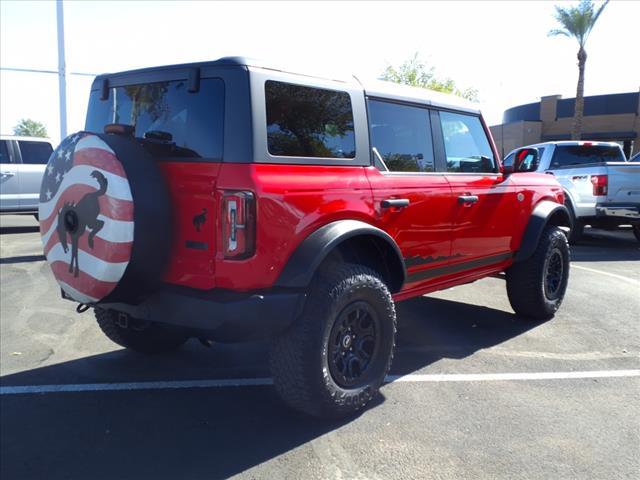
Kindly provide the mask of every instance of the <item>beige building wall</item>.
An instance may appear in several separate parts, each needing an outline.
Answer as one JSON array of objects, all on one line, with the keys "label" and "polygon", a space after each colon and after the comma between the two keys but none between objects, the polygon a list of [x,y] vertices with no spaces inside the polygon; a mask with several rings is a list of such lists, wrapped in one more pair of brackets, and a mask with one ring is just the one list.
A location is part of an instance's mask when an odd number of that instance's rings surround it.
[{"label": "beige building wall", "polygon": [[490,127],[491,132],[501,157],[503,158],[512,150],[527,145],[540,142],[541,136],[542,122],[521,121]]},{"label": "beige building wall", "polygon": [[[512,150],[527,145],[542,142],[551,137],[568,139],[572,128],[573,118],[557,118],[557,106],[561,95],[553,95],[541,97],[539,117],[542,121],[520,121],[489,127],[502,158]],[[616,141],[615,134],[623,132],[636,132],[631,148],[631,155],[640,151],[640,99],[635,113],[583,116],[583,131],[582,140],[594,139],[589,137],[590,132],[600,134],[613,133],[609,140]],[[606,140],[601,137],[593,140]]]}]

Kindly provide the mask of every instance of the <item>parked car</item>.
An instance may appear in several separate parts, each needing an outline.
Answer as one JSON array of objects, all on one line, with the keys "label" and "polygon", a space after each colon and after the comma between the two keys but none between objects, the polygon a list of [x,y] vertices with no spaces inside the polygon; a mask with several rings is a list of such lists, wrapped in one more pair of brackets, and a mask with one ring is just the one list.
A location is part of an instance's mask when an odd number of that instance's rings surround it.
[{"label": "parked car", "polygon": [[0,136],[0,213],[26,213],[37,214],[40,188],[47,162],[53,150],[50,140],[43,138],[8,136]]},{"label": "parked car", "polygon": [[[565,195],[565,204],[572,216],[573,224],[570,241],[577,242],[581,238],[585,226],[608,229],[616,228],[622,225],[633,225],[634,232],[638,232],[640,221],[640,164],[627,162],[618,143],[582,141],[560,141],[540,143],[526,147],[537,151],[527,159],[534,171],[554,175],[563,187]],[[518,150],[510,153],[505,157],[504,164],[511,165],[518,154]]]},{"label": "parked car", "polygon": [[[271,366],[276,390],[290,406],[312,415],[340,418],[362,409],[377,393],[392,363],[397,321],[394,302],[505,272],[508,296],[517,315],[536,320],[552,318],[562,302],[569,276],[569,248],[562,228],[571,225],[561,186],[552,176],[516,173],[501,167],[490,133],[477,107],[452,96],[388,83],[317,77],[237,58],[216,61],[97,76],[92,86],[85,130],[65,139],[50,160],[40,197],[40,219],[45,255],[65,297],[78,303],[78,313],[93,307],[99,327],[115,343],[140,352],[153,353],[176,349],[192,336],[206,343],[271,339]],[[62,188],[53,180],[57,174],[65,176]]]}]

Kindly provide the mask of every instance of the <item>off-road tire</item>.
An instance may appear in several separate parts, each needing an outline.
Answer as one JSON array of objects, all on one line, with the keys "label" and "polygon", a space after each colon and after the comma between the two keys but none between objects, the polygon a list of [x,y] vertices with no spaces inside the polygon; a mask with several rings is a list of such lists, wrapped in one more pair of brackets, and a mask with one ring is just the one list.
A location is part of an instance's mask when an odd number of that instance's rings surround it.
[{"label": "off-road tire", "polygon": [[130,350],[146,354],[154,354],[170,352],[179,348],[189,339],[189,335],[178,328],[154,322],[143,322],[131,320],[126,328],[120,325],[118,321],[118,313],[112,310],[107,310],[95,307],[94,312],[98,325],[106,336],[115,343]]},{"label": "off-road tire", "polygon": [[[395,344],[396,324],[395,306],[389,291],[379,274],[367,267],[351,264],[340,264],[321,270],[314,280],[301,317],[282,335],[273,341],[270,354],[270,364],[276,390],[286,404],[308,415],[326,418],[341,418],[352,415],[366,406],[377,394],[391,366]],[[368,366],[363,370],[362,379],[351,386],[341,386],[331,373],[336,363],[331,363],[330,352],[340,347],[330,346],[330,338],[336,338],[336,327],[340,328],[349,311],[359,306],[369,310],[376,316],[372,324],[377,325],[379,342],[371,355]],[[360,319],[360,312],[355,316]]]},{"label": "off-road tire", "polygon": [[[553,317],[563,301],[569,279],[570,256],[568,243],[565,234],[557,227],[549,226],[543,232],[535,252],[529,259],[515,264],[506,271],[506,282],[508,297],[513,309],[518,316],[536,320],[545,320]],[[550,277],[553,281],[553,269],[558,279],[557,289],[550,289],[546,283]],[[562,270],[560,274],[550,265],[556,265],[561,259],[562,265]]]}]

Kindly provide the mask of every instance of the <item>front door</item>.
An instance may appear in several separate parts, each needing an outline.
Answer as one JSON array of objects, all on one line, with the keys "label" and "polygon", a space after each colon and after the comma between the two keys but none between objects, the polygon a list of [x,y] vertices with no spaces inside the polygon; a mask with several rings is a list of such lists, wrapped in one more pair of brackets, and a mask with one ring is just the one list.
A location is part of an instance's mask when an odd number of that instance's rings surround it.
[{"label": "front door", "polygon": [[507,260],[511,255],[511,242],[514,229],[514,223],[518,217],[518,200],[516,196],[516,188],[512,181],[499,172],[496,157],[489,140],[486,129],[478,115],[465,114],[440,111],[439,116],[446,163],[446,178],[451,186],[453,198],[456,203],[453,214],[452,264],[467,270],[486,267]]},{"label": "front door", "polygon": [[371,147],[376,167],[369,167],[366,171],[372,188],[373,200],[379,227],[391,235],[401,249],[407,270],[407,278],[404,290],[418,289],[439,274],[441,268],[449,263],[451,252],[451,209],[453,205],[450,187],[444,175],[436,173],[429,109],[370,99],[368,105]]}]

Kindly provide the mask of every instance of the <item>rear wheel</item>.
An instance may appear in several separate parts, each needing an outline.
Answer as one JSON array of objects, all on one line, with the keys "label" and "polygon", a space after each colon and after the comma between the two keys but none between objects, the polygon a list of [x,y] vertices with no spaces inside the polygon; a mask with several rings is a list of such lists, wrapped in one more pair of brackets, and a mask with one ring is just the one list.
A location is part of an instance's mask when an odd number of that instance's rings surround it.
[{"label": "rear wheel", "polygon": [[551,318],[559,308],[564,298],[568,282],[570,264],[569,259],[569,247],[564,233],[557,227],[551,226],[544,230],[535,253],[529,259],[515,264],[506,271],[508,297],[512,307],[518,316],[541,320]]},{"label": "rear wheel", "polygon": [[106,336],[115,343],[121,346],[141,353],[150,354],[163,353],[173,351],[182,346],[188,340],[189,335],[179,328],[154,322],[144,321],[121,316],[117,311],[95,308],[95,315],[98,325]]},{"label": "rear wheel", "polygon": [[315,280],[302,315],[292,327],[273,343],[271,350],[271,367],[276,389],[285,402],[295,409],[314,416],[334,418],[344,417],[353,414],[364,407],[375,397],[389,370],[392,360],[395,343],[396,321],[394,304],[389,291],[377,273],[366,267],[350,264],[344,264],[335,268],[321,272]]}]

